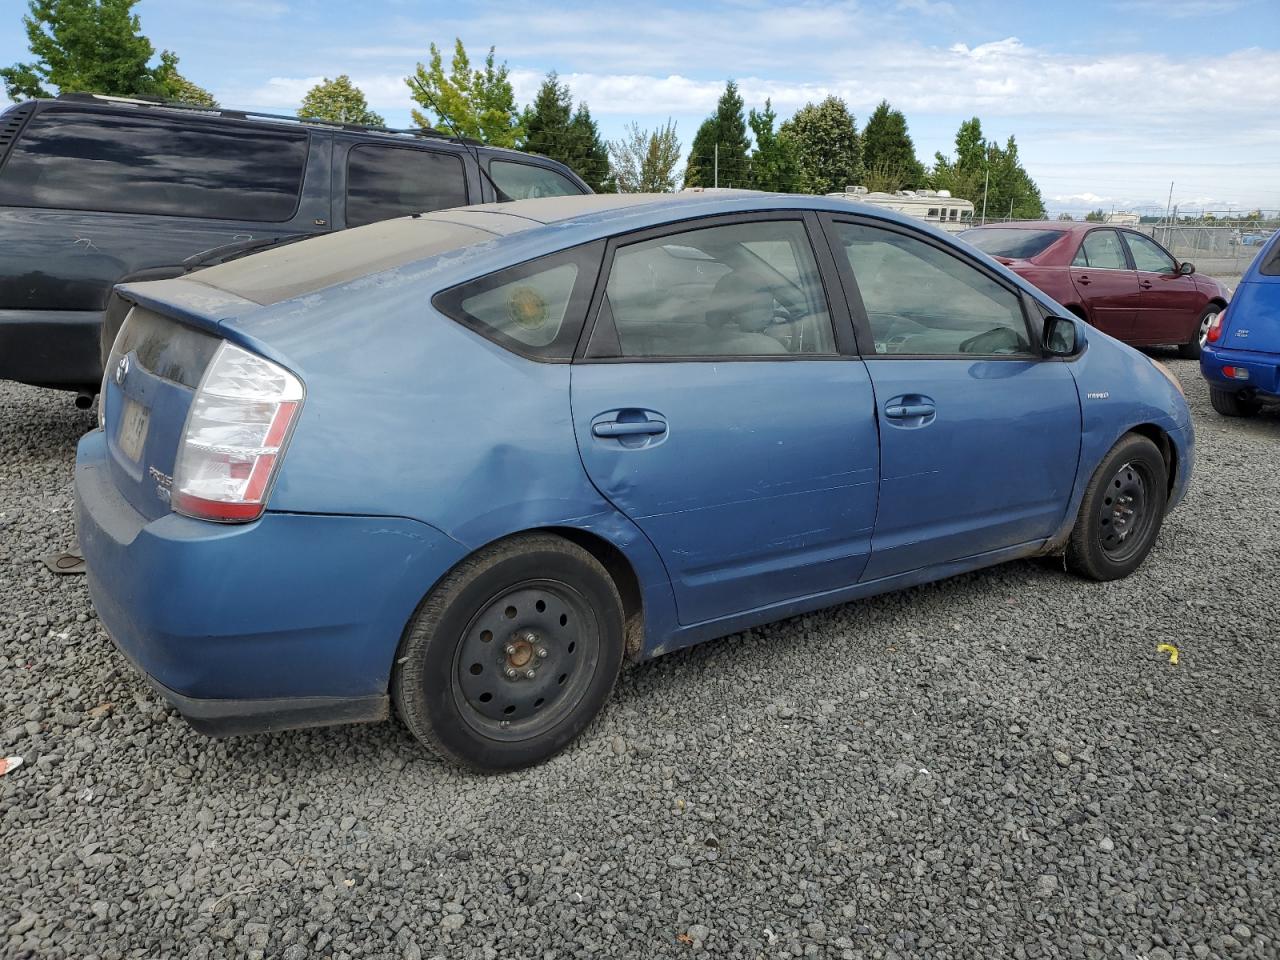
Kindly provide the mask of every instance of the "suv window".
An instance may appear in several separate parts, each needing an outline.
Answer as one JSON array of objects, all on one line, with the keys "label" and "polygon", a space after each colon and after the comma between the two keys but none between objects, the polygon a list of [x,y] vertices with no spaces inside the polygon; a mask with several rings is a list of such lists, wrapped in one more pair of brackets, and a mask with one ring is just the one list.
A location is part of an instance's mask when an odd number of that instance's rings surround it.
[{"label": "suv window", "polygon": [[297,206],[307,154],[308,137],[305,132],[256,128],[164,115],[159,112],[117,113],[57,107],[42,111],[32,119],[0,172],[0,205],[273,222],[290,220]]},{"label": "suv window", "polygon": [[468,200],[463,162],[458,155],[425,149],[361,143],[351,149],[348,156],[346,210],[347,226],[357,226],[414,213],[427,212],[466,204]]},{"label": "suv window", "polygon": [[973,266],[932,245],[897,232],[849,223],[836,223],[835,231],[853,272],[869,320],[876,353],[927,356],[1031,355],[1030,339],[1019,296]]},{"label": "suv window", "polygon": [[1178,268],[1175,259],[1153,240],[1140,234],[1126,232],[1124,236],[1134,260],[1136,269],[1140,271],[1167,274],[1175,274]]},{"label": "suv window", "polygon": [[568,178],[553,170],[527,163],[493,160],[487,167],[495,185],[511,200],[545,197],[581,195],[583,191]]},{"label": "suv window", "polygon": [[1102,269],[1115,269],[1126,270],[1130,269],[1119,237],[1114,230],[1105,229],[1092,231],[1086,235],[1073,261],[1073,266],[1081,266]]},{"label": "suv window", "polygon": [[834,338],[825,295],[804,224],[799,221],[766,221],[708,227],[643,241],[617,249],[606,291],[623,357],[761,356],[835,353]]}]

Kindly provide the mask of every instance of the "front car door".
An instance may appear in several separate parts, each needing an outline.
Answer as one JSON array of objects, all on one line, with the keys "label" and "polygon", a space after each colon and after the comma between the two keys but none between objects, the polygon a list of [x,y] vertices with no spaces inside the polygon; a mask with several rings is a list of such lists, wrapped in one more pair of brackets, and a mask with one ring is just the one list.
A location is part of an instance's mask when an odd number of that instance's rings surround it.
[{"label": "front car door", "polygon": [[670,575],[682,624],[703,622],[855,584],[867,563],[876,508],[879,456],[872,390],[866,367],[857,357],[843,299],[828,300],[823,275],[835,282],[830,254],[812,243],[817,218],[796,212],[709,219],[665,227],[615,241],[606,257],[606,283],[585,355],[572,370],[572,411],[582,461],[596,488],[643,530],[662,556]]},{"label": "front car door", "polygon": [[1185,343],[1198,334],[1199,317],[1207,299],[1198,289],[1192,277],[1180,274],[1178,261],[1153,239],[1137,232],[1125,230],[1121,232],[1137,270],[1139,298],[1132,339],[1136,342],[1163,343]]},{"label": "front car door", "polygon": [[1081,299],[1092,324],[1107,334],[1125,340],[1132,334],[1139,297],[1138,277],[1116,230],[1109,228],[1098,228],[1085,234],[1070,266],[1072,283]]},{"label": "front car door", "polygon": [[829,219],[829,231],[876,396],[881,442],[880,497],[870,559],[862,579],[875,580],[943,563],[1044,541],[1061,525],[1072,492],[1079,455],[1082,411],[1069,364],[1040,357],[1039,337],[1024,310],[1025,298],[1014,285],[935,239],[905,227],[837,215]]}]

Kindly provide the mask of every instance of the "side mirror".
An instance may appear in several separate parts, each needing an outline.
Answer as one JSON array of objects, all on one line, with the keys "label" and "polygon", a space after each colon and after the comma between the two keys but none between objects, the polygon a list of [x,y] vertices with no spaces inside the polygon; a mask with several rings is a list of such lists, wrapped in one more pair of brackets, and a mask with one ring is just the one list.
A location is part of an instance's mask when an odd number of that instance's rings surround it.
[{"label": "side mirror", "polygon": [[1050,316],[1044,320],[1042,347],[1047,356],[1064,357],[1074,356],[1078,352],[1079,336],[1077,324],[1074,319],[1058,316]]},{"label": "side mirror", "polygon": [[1180,263],[1178,271],[1179,274],[1184,276],[1193,274],[1195,271],[1195,265],[1188,261]]}]

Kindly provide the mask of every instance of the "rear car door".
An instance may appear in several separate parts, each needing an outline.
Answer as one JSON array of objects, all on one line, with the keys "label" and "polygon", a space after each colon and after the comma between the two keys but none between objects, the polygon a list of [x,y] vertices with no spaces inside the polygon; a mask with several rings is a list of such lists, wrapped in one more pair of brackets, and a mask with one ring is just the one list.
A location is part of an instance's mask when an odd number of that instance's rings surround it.
[{"label": "rear car door", "polygon": [[1191,276],[1180,275],[1178,261],[1150,237],[1131,231],[1120,231],[1136,266],[1139,291],[1138,307],[1135,318],[1133,340],[1141,342],[1172,343],[1188,342],[1198,331],[1198,320],[1207,298],[1200,292]]},{"label": "rear car door", "polygon": [[705,219],[631,235],[612,244],[591,338],[572,374],[572,411],[581,458],[596,488],[642,529],[661,554],[671,578],[682,624],[707,621],[856,583],[867,561],[876,509],[879,456],[871,383],[865,366],[856,356],[842,300],[828,301],[824,280],[834,269],[829,252],[813,246],[814,216],[788,213]]},{"label": "rear car door", "polygon": [[1138,279],[1117,231],[1110,228],[1099,228],[1086,233],[1069,268],[1073,285],[1085,307],[1092,324],[1104,332],[1120,339],[1127,339],[1132,333],[1139,297]]},{"label": "rear car door", "polygon": [[875,391],[881,446],[880,495],[871,555],[862,579],[872,580],[1044,540],[1061,525],[1073,487],[1080,447],[1081,413],[1074,377],[1066,363],[1041,358],[1037,334],[1024,311],[1025,298],[1015,286],[940,241],[903,226],[834,215],[828,222],[832,247],[841,270],[864,357]]}]

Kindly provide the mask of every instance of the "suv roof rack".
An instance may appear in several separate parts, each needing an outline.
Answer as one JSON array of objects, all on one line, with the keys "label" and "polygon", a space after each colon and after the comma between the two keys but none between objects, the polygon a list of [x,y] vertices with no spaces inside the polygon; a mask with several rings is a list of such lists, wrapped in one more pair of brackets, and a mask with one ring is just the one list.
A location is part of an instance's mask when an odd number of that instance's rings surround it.
[{"label": "suv roof rack", "polygon": [[303,126],[316,126],[358,132],[365,132],[438,139],[477,146],[486,146],[481,141],[458,136],[429,127],[417,128],[391,128],[382,126],[355,124],[318,118],[293,116],[255,111],[227,109],[155,98],[118,96],[89,93],[63,93],[55,98],[60,101],[116,103],[144,107],[179,110],[230,119],[245,120],[257,119],[286,122]]}]

